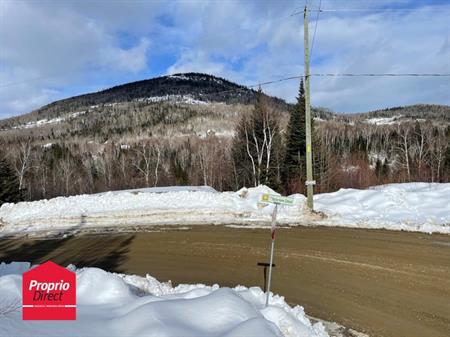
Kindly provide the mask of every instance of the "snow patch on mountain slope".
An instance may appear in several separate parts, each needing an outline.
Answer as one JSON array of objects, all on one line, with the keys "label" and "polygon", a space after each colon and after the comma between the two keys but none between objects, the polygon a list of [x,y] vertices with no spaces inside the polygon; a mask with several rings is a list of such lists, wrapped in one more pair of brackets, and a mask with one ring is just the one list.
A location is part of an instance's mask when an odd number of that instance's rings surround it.
[{"label": "snow patch on mountain slope", "polygon": [[364,122],[368,124],[377,125],[389,125],[398,124],[397,120],[401,118],[402,116],[403,115],[398,115],[396,116],[390,117],[370,118],[365,120]]},{"label": "snow patch on mountain slope", "polygon": [[46,125],[57,124],[65,121],[69,119],[73,119],[78,117],[86,113],[88,111],[78,111],[80,112],[75,112],[64,117],[58,117],[50,119],[46,119],[46,118],[35,121],[32,121],[12,127],[12,129],[25,129],[34,128]]},{"label": "snow patch on mountain slope", "polygon": [[174,103],[195,104],[206,105],[210,103],[204,101],[198,100],[194,98],[190,95],[166,95],[162,96],[155,96],[140,98],[135,101],[142,102],[167,102]]}]

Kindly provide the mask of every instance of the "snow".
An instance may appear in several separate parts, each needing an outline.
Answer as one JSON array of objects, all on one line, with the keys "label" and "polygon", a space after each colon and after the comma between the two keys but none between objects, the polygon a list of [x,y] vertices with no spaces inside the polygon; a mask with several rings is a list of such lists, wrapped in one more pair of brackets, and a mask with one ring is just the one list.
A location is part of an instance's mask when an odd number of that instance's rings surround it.
[{"label": "snow", "polygon": [[54,124],[60,123],[61,122],[65,120],[65,118],[61,117],[57,117],[59,118],[47,119],[43,119],[35,121],[31,121],[25,124],[23,124],[13,127],[13,129],[25,129],[39,127],[43,125]]},{"label": "snow", "polygon": [[46,118],[35,121],[31,121],[25,124],[21,124],[17,126],[14,126],[13,129],[25,129],[39,127],[45,125],[53,124],[57,124],[63,122],[68,119],[72,119],[84,114],[88,111],[78,111],[80,112],[75,112],[71,114],[66,117],[59,117],[51,119],[46,119]]},{"label": "snow", "polygon": [[[109,192],[89,195],[82,195],[2,205],[0,209],[0,235],[25,235],[30,234],[43,236],[67,232],[74,233],[85,229],[122,228],[140,226],[221,224],[237,226],[269,227],[274,205],[263,206],[259,201],[263,193],[277,193],[266,186],[261,185],[254,188],[244,188],[236,192],[224,192],[220,193],[209,187],[163,187]],[[280,206],[278,210],[277,223],[284,225],[317,225],[414,231],[430,233],[434,232],[450,234],[450,184],[428,183],[409,183],[378,186],[366,190],[342,189],[336,192],[315,195],[315,210],[325,213],[325,218],[310,215],[305,209],[305,196],[298,194],[292,195],[294,206]]]},{"label": "snow", "polygon": [[190,80],[190,78],[184,75],[169,75],[168,78],[173,79],[186,80]]},{"label": "snow", "polygon": [[397,120],[402,117],[402,115],[398,115],[396,116],[391,117],[371,118],[365,120],[365,121],[367,124],[380,125],[390,125],[397,124],[396,120]]},{"label": "snow", "polygon": [[86,111],[81,111],[73,113],[68,117],[75,118],[88,112]]},{"label": "snow", "polygon": [[352,173],[357,172],[361,169],[360,168],[359,166],[351,165],[342,165],[341,167],[342,171],[349,173]]},{"label": "snow", "polygon": [[204,105],[208,104],[208,102],[203,101],[195,99],[190,95],[165,95],[163,96],[154,96],[142,98],[137,99],[138,102],[163,102],[178,103]]},{"label": "snow", "polygon": [[235,133],[233,130],[221,130],[209,129],[204,132],[197,133],[197,136],[203,139],[213,136],[226,138],[230,138],[234,137]]},{"label": "snow", "polygon": [[315,200],[315,209],[328,215],[327,219],[318,222],[317,224],[369,228],[380,228],[431,233],[436,232],[450,234],[450,184],[428,183],[406,183],[402,184],[390,184],[373,187],[366,190],[342,189],[336,192],[316,195]]},{"label": "snow", "polygon": [[215,82],[219,84],[223,84],[223,81],[219,79],[212,77],[195,75],[190,77],[185,75],[186,74],[173,74],[175,75],[171,75],[167,76],[167,78],[172,79],[184,80],[197,81],[211,81]]},{"label": "snow", "polygon": [[209,186],[166,186],[164,187],[153,187],[136,189],[122,190],[107,192],[102,193],[98,193],[97,195],[111,193],[113,194],[130,193],[136,194],[141,193],[157,193],[180,192],[198,192],[219,193],[215,189]]},{"label": "snow", "polygon": [[1,262],[0,265],[0,277],[5,275],[16,274],[21,274],[29,269],[30,269],[31,264],[28,262],[19,262],[9,263]]},{"label": "snow", "polygon": [[79,268],[69,264],[67,268],[75,272],[77,280],[77,321],[23,321],[21,315],[21,273],[29,268],[29,264],[11,263],[8,267],[11,273],[0,276],[0,334],[11,336],[161,336],[169,337],[188,336],[205,336],[239,337],[243,336],[312,337],[328,337],[322,322],[312,324],[300,306],[290,307],[281,296],[270,294],[269,307],[264,307],[266,294],[258,287],[250,287],[238,286],[232,289],[215,285],[209,286],[201,284],[183,284],[173,287],[170,282],[162,283],[149,275],[142,277],[134,275],[115,274],[96,268]]},{"label": "snow", "polygon": [[[370,163],[370,167],[371,169],[375,169],[376,167],[377,161],[380,160],[381,164],[384,164],[387,159],[388,159],[388,155],[383,151],[379,152],[371,151],[368,154],[368,158]],[[391,163],[388,163],[388,165],[391,165]]]}]

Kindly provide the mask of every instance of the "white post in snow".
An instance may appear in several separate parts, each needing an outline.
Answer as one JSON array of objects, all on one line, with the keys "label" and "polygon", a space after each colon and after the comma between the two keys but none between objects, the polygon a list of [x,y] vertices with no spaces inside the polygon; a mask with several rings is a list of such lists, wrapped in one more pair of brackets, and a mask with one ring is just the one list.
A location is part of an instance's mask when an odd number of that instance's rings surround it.
[{"label": "white post in snow", "polygon": [[278,204],[275,204],[274,210],[272,214],[272,218],[271,235],[272,238],[271,243],[271,250],[270,255],[269,272],[267,290],[267,294],[265,306],[267,307],[269,302],[269,298],[271,283],[272,270],[273,260],[274,250],[275,238],[276,220]]},{"label": "white post in snow", "polygon": [[269,302],[269,297],[271,282],[272,271],[275,240],[276,220],[278,208],[279,204],[287,206],[294,206],[294,198],[285,197],[278,195],[270,194],[266,193],[261,196],[260,202],[264,204],[275,204],[275,206],[272,214],[271,235],[272,238],[271,243],[270,261],[269,268],[269,273],[267,289],[267,293],[266,302],[265,306],[267,307]]}]

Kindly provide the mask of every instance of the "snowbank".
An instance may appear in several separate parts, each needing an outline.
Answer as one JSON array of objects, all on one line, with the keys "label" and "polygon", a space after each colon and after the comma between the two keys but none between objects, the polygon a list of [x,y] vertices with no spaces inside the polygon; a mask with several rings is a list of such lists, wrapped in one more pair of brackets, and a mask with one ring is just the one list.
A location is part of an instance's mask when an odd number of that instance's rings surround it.
[{"label": "snowbank", "polygon": [[[302,306],[290,307],[281,296],[271,294],[268,308],[264,307],[265,295],[259,287],[249,288],[239,286],[233,289],[202,285],[180,285],[173,288],[170,283],[161,283],[151,276],[141,277],[110,273],[97,268],[87,268],[77,269],[72,265],[67,267],[77,273],[77,321],[22,321],[21,310],[21,275],[12,273],[0,277],[0,334],[8,336],[156,336],[174,337],[185,336],[205,336],[239,337],[246,336],[327,337],[324,326],[320,323],[312,324],[305,315]],[[30,265],[13,264],[7,269],[12,270],[22,270]]]},{"label": "snowbank", "polygon": [[450,184],[428,183],[405,183],[376,186],[366,190],[342,189],[333,193],[320,194],[315,197],[315,209],[328,215],[327,219],[318,222],[316,224],[352,227],[371,228],[382,228],[394,230],[416,231],[429,233],[436,232],[450,234]]},{"label": "snowbank", "polygon": [[[220,193],[208,187],[179,187],[117,191],[98,194],[54,198],[54,199],[3,205],[0,209],[0,235],[37,233],[42,236],[51,233],[65,232],[74,233],[87,228],[134,227],[161,225],[179,225],[222,224],[244,226],[269,226],[273,205],[263,206],[258,203],[263,193],[276,193],[267,187],[262,185],[255,188],[244,188],[236,192],[226,192]],[[280,206],[278,212],[278,223],[293,225],[317,225],[388,229],[427,232],[450,233],[450,184],[409,183],[379,186],[365,190],[343,189],[333,193],[315,195],[315,209],[328,215],[325,219],[314,219],[305,213],[305,197],[298,194],[291,196],[295,201],[294,206]]]},{"label": "snowbank", "polygon": [[[159,225],[214,224],[266,224],[270,219],[270,215],[273,209],[273,204],[263,207],[257,203],[263,193],[276,193],[265,185],[254,188],[241,190],[237,192],[227,192],[219,193],[213,189],[204,188],[195,190],[190,190],[173,188],[165,189],[158,188],[153,194],[152,189],[118,191],[89,195],[82,195],[29,202],[23,202],[15,204],[4,204],[0,209],[0,234],[27,233],[39,231],[75,231],[91,227],[95,228],[117,226],[127,227],[132,226]],[[299,195],[295,195],[296,207],[281,207],[279,219],[282,223],[292,222],[302,217],[305,197]]]}]

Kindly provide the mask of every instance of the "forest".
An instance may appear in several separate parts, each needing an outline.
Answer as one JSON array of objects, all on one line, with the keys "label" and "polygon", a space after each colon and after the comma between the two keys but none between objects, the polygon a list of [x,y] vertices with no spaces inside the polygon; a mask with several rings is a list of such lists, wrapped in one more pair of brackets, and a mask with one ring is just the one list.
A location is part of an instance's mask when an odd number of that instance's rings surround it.
[{"label": "forest", "polygon": [[[53,197],[152,186],[181,185],[208,185],[220,190],[236,190],[244,186],[265,184],[284,194],[305,193],[305,147],[304,92],[301,84],[297,103],[290,108],[287,118],[268,97],[259,93],[253,108],[243,109],[234,124],[234,137],[224,137],[211,131],[202,136],[191,134],[163,137],[143,133],[125,143],[115,140],[100,142],[74,137],[44,144],[23,138],[13,141],[11,135],[2,140],[0,173],[3,186],[0,201],[33,200]],[[313,124],[313,148],[315,192],[328,192],[344,188],[366,188],[370,186],[389,183],[417,181],[436,182],[450,182],[450,127],[444,123],[436,123],[425,119],[404,121],[397,123],[377,125],[365,123],[350,123],[337,119],[323,120],[317,117]],[[160,124],[168,123],[169,107],[159,104],[161,113],[151,115]],[[94,124],[93,129],[104,130],[99,124]],[[83,127],[69,130],[72,134],[78,130],[83,131]],[[133,132],[132,122],[128,131]]]}]

